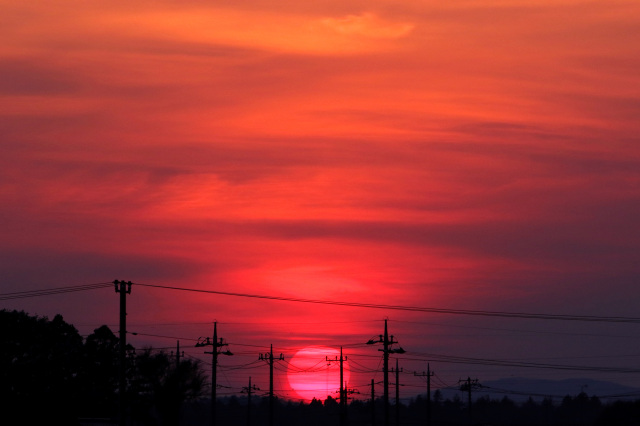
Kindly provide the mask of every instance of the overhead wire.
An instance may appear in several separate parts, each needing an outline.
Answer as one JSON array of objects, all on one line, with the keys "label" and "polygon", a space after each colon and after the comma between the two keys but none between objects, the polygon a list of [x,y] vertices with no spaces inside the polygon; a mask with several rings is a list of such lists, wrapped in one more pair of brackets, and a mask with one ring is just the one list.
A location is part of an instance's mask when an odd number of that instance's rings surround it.
[{"label": "overhead wire", "polygon": [[453,363],[511,367],[537,368],[544,369],[599,372],[622,373],[631,373],[636,374],[640,373],[640,369],[636,368],[616,367],[607,367],[560,364],[540,363],[499,359],[463,357],[457,356],[437,354],[426,354],[416,353],[408,356],[403,356],[401,359],[421,361],[425,360],[436,361],[444,363]]},{"label": "overhead wire", "polygon": [[136,336],[145,336],[149,337],[166,338],[178,340],[198,341],[198,339],[182,337],[172,336],[161,335],[145,333],[135,332],[131,332],[127,331],[127,333]]},{"label": "overhead wire", "polygon": [[[328,300],[295,298],[255,294],[237,293],[177,287],[172,287],[138,283],[133,283],[137,285],[155,288],[243,297],[282,301],[367,308],[450,314],[552,320],[621,323],[640,323],[640,318],[632,317],[610,316],[565,315],[556,315],[533,313],[447,309],[410,306],[359,303]],[[429,360],[445,363],[454,363],[509,367],[519,367],[564,370],[635,374],[640,373],[640,369],[619,367],[606,367],[556,364],[515,360],[463,357],[439,354],[419,353],[413,353],[401,358],[403,359],[420,361]],[[0,293],[0,300],[6,300],[53,295],[106,288],[111,287],[114,283],[94,283],[82,285],[4,293]],[[196,341],[198,339],[142,333],[130,333],[135,335]],[[248,364],[226,367],[227,370],[262,367],[257,360]],[[262,348],[267,346],[234,343],[239,346]],[[349,347],[365,346],[364,343],[343,345]],[[275,368],[280,371],[288,371],[279,366],[275,363]],[[446,385],[442,380],[438,379],[440,385]],[[378,372],[377,368],[366,372]],[[362,368],[366,367],[351,360]],[[362,355],[361,356],[372,357],[372,355]],[[159,349],[173,349],[171,348],[155,348]],[[186,355],[192,358],[198,359],[190,355]],[[496,389],[494,391],[505,391]],[[289,362],[285,363],[290,366]]]},{"label": "overhead wire", "polygon": [[0,300],[9,300],[34,297],[54,295],[66,293],[76,292],[100,289],[113,286],[113,283],[95,283],[91,284],[79,285],[33,290],[4,293],[0,293]]},{"label": "overhead wire", "polygon": [[426,307],[350,302],[330,300],[299,298],[258,294],[229,292],[160,285],[141,283],[135,283],[136,285],[153,288],[202,293],[239,297],[305,303],[365,308],[393,310],[432,313],[463,315],[497,317],[532,319],[547,320],[576,321],[597,322],[630,323],[640,323],[640,318],[636,317],[608,316],[580,315],[552,314],[474,310],[452,309]]},{"label": "overhead wire", "polygon": [[[472,310],[439,308],[414,306],[378,304],[319,299],[310,299],[247,293],[228,292],[216,290],[210,290],[142,283],[131,283],[139,286],[163,289],[222,295],[227,296],[293,302],[376,309],[395,310],[417,312],[462,315],[547,320],[574,321],[621,323],[633,323],[640,324],[640,317],[583,315],[553,314],[499,311]],[[91,284],[16,292],[0,293],[0,300],[8,300],[22,298],[34,297],[105,288],[114,284],[104,282]]]},{"label": "overhead wire", "polygon": [[626,335],[606,333],[581,333],[560,331],[516,329],[512,328],[492,327],[475,326],[456,324],[448,324],[420,321],[413,321],[394,319],[394,323],[401,323],[427,325],[437,327],[456,328],[480,330],[520,333],[551,335],[562,335],[579,336],[603,338],[621,338],[628,339],[632,338],[636,339],[639,337],[635,335]]}]

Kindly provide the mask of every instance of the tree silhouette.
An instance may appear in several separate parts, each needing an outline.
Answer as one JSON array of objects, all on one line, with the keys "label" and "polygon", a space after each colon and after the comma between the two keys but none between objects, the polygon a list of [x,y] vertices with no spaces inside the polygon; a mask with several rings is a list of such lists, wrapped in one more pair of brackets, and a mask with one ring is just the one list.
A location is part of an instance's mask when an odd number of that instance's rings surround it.
[{"label": "tree silhouette", "polygon": [[24,312],[1,310],[0,315],[0,397],[6,410],[3,414],[20,420],[20,424],[33,424],[42,423],[45,419],[49,422],[71,423],[75,418],[76,407],[73,402],[77,400],[78,390],[78,381],[77,368],[82,354],[82,339],[75,328],[63,320],[62,316],[56,315],[52,321],[45,317],[30,316]]},{"label": "tree silhouette", "polygon": [[118,386],[118,350],[119,340],[108,326],[104,325],[94,330],[93,334],[89,335],[85,341],[80,375],[82,392],[81,397],[82,403],[79,410],[81,417],[96,417],[115,418],[117,414],[118,400],[117,396]]},{"label": "tree silhouette", "polygon": [[180,416],[180,409],[183,402],[198,398],[204,394],[206,378],[199,361],[188,360],[182,360],[177,368],[174,359],[164,351],[154,352],[151,348],[147,348],[135,356],[133,369],[129,392],[129,397],[134,410],[132,414],[135,420],[148,424],[178,425]]},{"label": "tree silhouette", "polygon": [[[118,366],[119,340],[107,326],[98,327],[84,342],[74,327],[57,314],[52,320],[16,311],[0,310],[0,396],[4,410],[4,419],[14,419],[12,424],[78,424],[78,417],[116,417],[118,405]],[[184,358],[178,363],[173,355],[148,348],[138,352],[128,345],[127,395],[131,424],[168,426],[209,424],[208,398],[201,399],[206,388],[206,376],[199,362]],[[548,398],[538,402],[533,397],[519,404],[506,397],[495,399],[485,396],[474,401],[474,423],[501,426],[580,426],[584,425],[611,426],[635,425],[640,417],[640,401],[620,401],[604,404],[596,397],[582,392],[575,396],[566,396],[559,404]],[[320,426],[337,424],[340,405],[335,398],[328,396],[324,402],[315,399],[309,403],[276,400],[276,419],[281,426],[295,425]],[[456,393],[451,399],[443,399],[442,392],[435,390],[432,401],[433,425],[465,425],[469,423],[467,406]],[[236,397],[229,397],[220,406],[220,424],[238,424],[238,419],[246,419],[246,405]],[[426,398],[418,397],[406,406],[402,405],[402,424],[422,424],[426,418]],[[349,408],[349,424],[370,424],[371,407],[369,402],[351,401]],[[254,407],[253,426],[267,425],[268,398],[262,398]],[[375,410],[378,419],[382,411],[381,400],[377,400]]]}]

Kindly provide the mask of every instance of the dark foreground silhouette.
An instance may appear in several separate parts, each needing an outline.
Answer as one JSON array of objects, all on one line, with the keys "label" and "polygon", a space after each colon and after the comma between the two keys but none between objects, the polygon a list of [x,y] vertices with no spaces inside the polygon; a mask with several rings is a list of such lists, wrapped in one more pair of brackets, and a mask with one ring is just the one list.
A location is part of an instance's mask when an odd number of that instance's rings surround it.
[{"label": "dark foreground silhouette", "polygon": [[[107,326],[100,327],[84,340],[59,314],[53,319],[31,316],[24,312],[1,310],[0,315],[0,400],[3,408],[0,419],[0,424],[46,425],[118,424],[118,339]],[[207,376],[200,362],[189,359],[176,360],[172,355],[149,348],[137,351],[129,345],[127,367],[127,398],[129,405],[126,424],[144,426],[211,425],[211,414]],[[473,402],[471,409],[458,398],[443,400],[436,391],[431,402],[431,426],[476,425],[538,425],[561,426],[583,425],[606,426],[637,425],[640,418],[640,400],[604,404],[596,397],[582,393],[574,397],[568,396],[558,403],[548,399],[517,404],[508,398],[498,399],[482,398]],[[276,400],[274,412],[275,426],[297,425],[315,426],[340,424],[340,408],[336,400],[329,398],[324,401],[305,403]],[[382,401],[355,401],[349,403],[345,425],[384,425]],[[247,398],[233,396],[219,399],[217,405],[217,425],[249,425]],[[399,425],[427,425],[427,404],[425,398],[417,397],[408,404],[399,406]],[[268,398],[252,398],[250,426],[268,426],[269,410]],[[395,425],[395,406],[391,406],[391,425]]]}]

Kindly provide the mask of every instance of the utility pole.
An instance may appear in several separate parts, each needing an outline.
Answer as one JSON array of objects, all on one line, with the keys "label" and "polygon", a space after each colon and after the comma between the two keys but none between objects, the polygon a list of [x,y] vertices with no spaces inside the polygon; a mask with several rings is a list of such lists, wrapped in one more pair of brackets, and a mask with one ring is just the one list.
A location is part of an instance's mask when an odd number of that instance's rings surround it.
[{"label": "utility pole", "polygon": [[414,376],[423,377],[427,376],[427,396],[426,400],[427,410],[427,420],[426,425],[431,426],[431,403],[430,384],[430,380],[434,373],[430,371],[430,367],[429,362],[426,374],[423,370],[422,375],[414,372]]},{"label": "utility pole", "polygon": [[374,426],[376,422],[375,421],[376,417],[375,416],[375,384],[379,384],[383,383],[382,381],[374,382],[374,379],[372,379],[370,384],[371,388],[371,426]]},{"label": "utility pole", "polygon": [[[181,395],[183,388],[182,377],[182,373],[180,367],[180,359],[181,357],[179,340],[177,340],[176,347],[176,356],[175,375],[175,379],[176,377],[175,383],[177,395]],[[176,417],[175,422],[176,426],[179,422],[179,419]],[[184,357],[184,350],[182,353],[182,357]],[[180,406],[183,403],[179,403]]]},{"label": "utility pole", "polygon": [[347,408],[346,397],[346,391],[343,378],[343,362],[347,360],[347,356],[343,357],[343,350],[341,346],[340,351],[340,358],[330,359],[327,355],[325,360],[329,363],[339,361],[340,365],[340,387],[339,391],[340,409],[340,426],[345,426],[346,422],[346,412]]},{"label": "utility pole", "polygon": [[[259,359],[268,361],[270,368],[270,378],[269,401],[269,426],[274,426],[274,403],[273,380],[273,368],[274,362],[273,349],[273,345],[271,344],[270,352],[263,354],[259,354]],[[285,360],[282,352],[277,360]]]},{"label": "utility pole", "polygon": [[[179,369],[180,363],[180,358],[181,356],[180,351],[180,347],[179,340],[177,340],[176,357],[176,371],[180,370]],[[182,356],[184,356],[184,350],[182,353]]]},{"label": "utility pole", "polygon": [[124,426],[126,423],[126,332],[126,295],[131,293],[132,282],[114,280],[115,292],[120,294],[120,319],[119,342],[119,422],[120,426]]},{"label": "utility pole", "polygon": [[468,391],[468,402],[469,422],[470,426],[473,422],[472,415],[472,399],[471,394],[472,388],[478,388],[482,386],[478,383],[478,379],[471,380],[469,376],[467,380],[459,380],[458,384],[461,384],[460,389],[462,391]]},{"label": "utility pole", "polygon": [[204,337],[199,338],[195,346],[196,347],[212,346],[212,352],[203,352],[206,354],[212,354],[212,374],[211,397],[211,425],[216,426],[216,406],[217,374],[217,367],[218,355],[225,355],[229,356],[234,355],[228,350],[223,352],[218,349],[228,345],[223,338],[218,339],[217,334],[217,322],[214,322],[213,342],[209,337],[203,338]]},{"label": "utility pole", "polygon": [[348,420],[347,411],[349,395],[357,394],[361,394],[360,393],[357,389],[353,388],[348,388],[346,383],[345,381],[344,395],[344,399],[345,409],[344,413],[345,419],[345,424],[348,424]]},{"label": "utility pole", "polygon": [[[395,422],[396,426],[399,426],[399,420],[400,416],[399,412],[400,408],[399,389],[400,386],[399,375],[400,372],[403,372],[403,369],[399,369],[398,366],[398,360],[396,357],[396,365],[395,369],[396,377],[395,387],[396,385],[395,406],[395,417],[396,415]],[[391,372],[394,372],[393,368],[392,368]]]},{"label": "utility pole", "polygon": [[[387,320],[385,319],[384,335],[383,342],[383,375],[384,385],[383,392],[384,414],[384,426],[389,426],[389,394],[388,389],[389,383],[388,376],[389,368],[388,364],[389,358],[389,342],[388,335]],[[391,339],[393,342],[393,337]]]},{"label": "utility pole", "polygon": [[374,379],[371,379],[371,426],[375,426],[375,389],[374,391],[375,386]]},{"label": "utility pole", "polygon": [[388,336],[387,320],[385,318],[384,335],[380,335],[378,341],[371,339],[366,343],[368,344],[383,343],[383,349],[377,349],[383,352],[384,391],[383,395],[384,413],[384,426],[389,426],[389,398],[388,387],[389,383],[388,378],[389,366],[388,368],[389,354],[393,353],[402,354],[406,352],[400,347],[396,349],[391,349],[390,346],[397,343],[394,339],[394,335]]},{"label": "utility pole", "polygon": [[252,387],[251,381],[251,377],[249,377],[249,383],[248,387],[243,387],[243,388],[241,392],[243,393],[247,392],[247,426],[251,426],[251,394],[252,396],[253,391],[260,390],[260,389],[255,386],[255,383]]}]

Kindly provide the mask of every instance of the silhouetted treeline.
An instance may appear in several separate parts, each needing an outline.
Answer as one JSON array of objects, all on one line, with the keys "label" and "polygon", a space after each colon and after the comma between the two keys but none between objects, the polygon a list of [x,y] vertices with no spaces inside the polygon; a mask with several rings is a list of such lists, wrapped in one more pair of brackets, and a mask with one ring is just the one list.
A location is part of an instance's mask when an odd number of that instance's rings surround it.
[{"label": "silhouetted treeline", "polygon": [[[31,316],[23,312],[1,310],[0,315],[0,399],[4,419],[18,419],[8,423],[0,416],[0,424],[89,424],[86,419],[105,419],[116,424],[118,409],[118,339],[107,326],[100,327],[84,340],[75,328],[58,315],[53,319]],[[174,356],[148,348],[137,352],[128,346],[127,376],[128,424],[138,426],[211,425],[210,401],[206,395],[210,389],[201,365],[196,361],[182,359],[178,365]],[[550,426],[610,426],[637,425],[640,419],[640,401],[622,401],[604,404],[596,397],[582,393],[574,397],[568,396],[558,403],[548,399],[516,403],[506,397],[499,399],[481,398],[473,402],[471,409],[458,397],[444,400],[437,391],[432,398],[431,412],[432,426],[478,425],[521,426],[545,425]],[[274,417],[276,426],[322,426],[339,424],[339,404],[332,397],[324,401],[315,400],[310,403],[276,400]],[[373,408],[371,402],[354,400],[348,405],[347,424],[353,426],[384,425],[382,401],[376,400]],[[219,398],[217,406],[218,425],[248,425],[248,408],[246,398],[231,397]],[[410,402],[399,407],[399,425],[427,425],[427,401],[419,395]],[[268,422],[268,399],[255,396],[251,408],[251,426],[266,426]],[[390,425],[396,426],[393,401],[390,408]]]},{"label": "silhouetted treeline", "polygon": [[[640,416],[640,401],[621,401],[606,405],[602,404],[598,398],[582,393],[574,397],[566,396],[562,401],[555,403],[549,399],[516,403],[506,397],[499,399],[481,398],[473,402],[470,413],[467,404],[458,398],[432,401],[432,426],[445,426],[489,425],[498,426],[637,426]],[[339,424],[339,406],[336,400],[330,398],[324,402],[314,400],[310,403],[306,403],[278,400],[275,409],[275,424],[281,426],[331,426]],[[247,411],[246,398],[232,397],[218,400],[218,425],[247,425]],[[400,404],[400,426],[427,425],[427,413],[426,399],[420,396],[405,404]],[[347,424],[351,426],[370,426],[372,422],[372,411],[371,402],[355,400],[349,404]],[[208,401],[202,400],[186,406],[182,425],[210,425]],[[261,398],[251,408],[252,426],[268,426],[268,398]],[[382,400],[376,400],[374,408],[375,425],[380,426],[384,425]],[[390,425],[395,426],[395,406],[392,400],[389,411]]]},{"label": "silhouetted treeline", "polygon": [[[57,424],[74,425],[86,418],[116,420],[118,414],[119,340],[107,326],[100,327],[84,340],[75,328],[58,315],[52,320],[42,317],[31,316],[23,312],[2,310],[0,314],[0,399],[3,409],[1,415],[15,420],[13,424]],[[183,359],[177,364],[175,358],[164,352],[147,349],[137,352],[129,345],[127,349],[127,398],[130,408],[129,417],[135,425],[178,425],[182,403],[201,396],[206,387],[206,376],[197,361]]]}]

